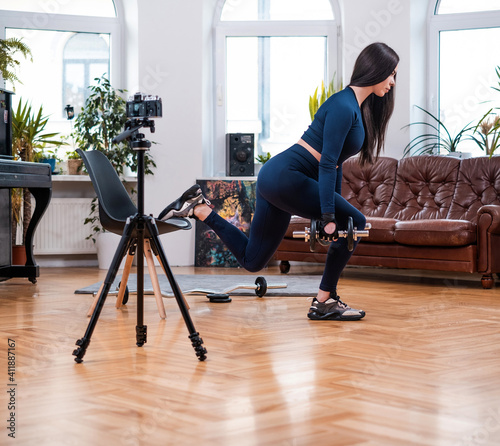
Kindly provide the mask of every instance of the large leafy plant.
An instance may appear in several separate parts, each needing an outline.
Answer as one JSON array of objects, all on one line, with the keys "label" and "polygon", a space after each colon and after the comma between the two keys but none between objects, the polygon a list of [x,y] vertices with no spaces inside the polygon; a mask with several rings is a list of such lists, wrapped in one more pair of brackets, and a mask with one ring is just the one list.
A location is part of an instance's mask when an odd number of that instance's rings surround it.
[{"label": "large leafy plant", "polygon": [[[32,104],[25,103],[20,99],[17,107],[12,113],[12,148],[14,158],[22,161],[31,162],[36,161],[38,156],[43,150],[46,145],[59,146],[64,144],[62,140],[53,139],[59,134],[52,132],[44,132],[50,117],[43,115],[43,106],[40,106],[38,110],[33,110]],[[22,200],[23,244],[25,238],[26,232],[31,219],[31,195],[28,189],[24,188],[22,194]],[[16,205],[20,207],[20,200],[15,195],[14,191],[12,196],[13,212],[14,216],[19,215],[20,210],[15,208]]]},{"label": "large leafy plant", "polygon": [[13,38],[7,39],[0,39],[0,73],[4,81],[9,81],[14,85],[15,82],[21,82],[13,70],[21,64],[15,57],[18,52],[25,58],[32,60],[31,52],[28,46],[23,43],[21,39]]},{"label": "large leafy plant", "polygon": [[[126,101],[123,97],[125,90],[112,88],[110,81],[105,76],[95,78],[96,84],[89,87],[90,93],[83,108],[76,118],[72,135],[77,146],[83,150],[94,149],[103,152],[111,162],[118,174],[122,174],[125,166],[130,167],[132,171],[137,172],[137,161],[135,153],[130,147],[126,140],[116,144],[111,141],[123,131],[127,120],[126,111]],[[145,153],[145,174],[152,174],[152,168],[156,166],[149,152]]]},{"label": "large leafy plant", "polygon": [[[118,174],[122,175],[124,167],[128,166],[133,172],[137,172],[137,156],[126,140],[116,144],[111,141],[123,131],[127,121],[126,110],[126,101],[122,96],[127,91],[120,89],[114,89],[107,77],[95,78],[96,84],[89,87],[90,93],[83,108],[76,118],[72,135],[77,146],[83,150],[93,149],[103,152],[111,162]],[[84,224],[91,224],[91,232],[87,238],[96,241],[96,237],[103,229],[99,221],[97,197],[92,202],[89,216],[84,220]],[[144,161],[144,174],[152,174],[152,170],[156,165],[149,152],[145,152]]]},{"label": "large leafy plant", "polygon": [[45,129],[50,117],[43,114],[43,106],[40,106],[38,110],[33,110],[32,105],[27,102],[23,103],[22,97],[18,103],[17,109],[12,112],[12,124],[13,142],[12,146],[14,158],[29,162],[37,161],[39,156],[47,145],[59,146],[65,143],[59,139],[53,139],[60,133],[54,132],[45,133]]},{"label": "large leafy plant", "polygon": [[408,124],[405,128],[412,126],[419,125],[425,128],[424,132],[411,140],[404,149],[403,153],[403,157],[410,156],[431,154],[450,153],[456,152],[459,144],[462,140],[467,138],[469,132],[475,128],[469,123],[455,134],[452,134],[441,120],[428,111],[418,106],[415,106],[430,118],[430,122],[422,121]]}]

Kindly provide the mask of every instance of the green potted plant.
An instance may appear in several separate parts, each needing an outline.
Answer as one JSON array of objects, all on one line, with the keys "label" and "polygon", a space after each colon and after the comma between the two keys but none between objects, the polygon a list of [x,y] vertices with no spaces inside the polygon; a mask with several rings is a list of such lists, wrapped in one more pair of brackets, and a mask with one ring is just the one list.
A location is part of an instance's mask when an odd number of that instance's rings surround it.
[{"label": "green potted plant", "polygon": [[483,117],[479,122],[474,130],[473,134],[469,137],[485,152],[485,155],[491,158],[500,144],[500,116],[493,115],[492,117]]},{"label": "green potted plant", "polygon": [[335,88],[334,84],[336,73],[334,73],[332,79],[326,88],[325,87],[324,81],[322,81],[321,87],[317,87],[313,95],[309,97],[309,109],[311,120],[312,121],[317,111],[322,104],[331,96],[335,93],[343,88],[342,81],[338,87],[339,88]]},{"label": "green potted plant", "polygon": [[[126,101],[122,96],[126,90],[112,88],[110,81],[105,76],[95,78],[96,84],[89,87],[90,93],[82,109],[75,119],[74,124],[74,129],[71,136],[74,137],[76,146],[83,150],[98,150],[104,153],[113,165],[118,174],[122,175],[124,167],[128,166],[133,172],[137,172],[137,162],[135,154],[126,140],[116,144],[111,143],[113,139],[124,131],[124,126],[127,120],[126,111]],[[150,174],[156,165],[148,151],[145,155],[145,173]]]},{"label": "green potted plant", "polygon": [[[40,157],[44,147],[48,144],[57,147],[64,144],[62,141],[53,139],[59,133],[44,133],[49,117],[43,115],[43,105],[35,112],[30,104],[24,103],[20,98],[17,108],[12,111],[12,148],[14,158],[22,161],[31,162],[37,161]],[[23,191],[23,214],[22,218],[23,228],[23,244],[27,229],[31,219],[31,195],[26,187]]]},{"label": "green potted plant", "polygon": [[[43,143],[40,148],[40,149],[35,155],[35,161],[49,164],[51,167],[52,174],[60,173],[56,169],[57,165],[63,161],[58,155],[57,148],[50,144]],[[65,143],[61,141],[61,145],[64,145]]]},{"label": "green potted plant", "polygon": [[256,163],[255,169],[255,174],[257,175],[260,170],[260,169],[265,163],[271,159],[271,153],[269,152],[264,152],[264,153],[256,155],[255,160],[257,164]]},{"label": "green potted plant", "polygon": [[270,152],[266,152],[262,154],[260,154],[255,157],[257,162],[263,165],[268,161],[271,159],[271,154]]},{"label": "green potted plant", "polygon": [[460,142],[468,138],[468,133],[475,128],[469,124],[465,126],[453,136],[442,121],[428,111],[418,106],[415,107],[424,112],[427,116],[431,118],[431,122],[420,121],[406,125],[404,128],[408,128],[411,126],[420,125],[427,129],[423,133],[412,139],[403,150],[403,157],[410,156],[423,155],[440,154],[443,152],[446,154],[455,154]]},{"label": "green potted plant", "polygon": [[[500,107],[495,107],[490,109],[479,121],[474,130],[474,132],[471,136],[471,139],[475,141],[482,151],[483,150],[488,157],[491,158],[500,144],[500,116],[496,115],[492,110],[499,110]],[[497,80],[498,87],[490,87],[494,90],[500,92],[500,65],[495,68],[498,81]]]},{"label": "green potted plant", "polygon": [[[126,101],[122,96],[126,90],[112,88],[110,81],[105,77],[95,78],[96,84],[89,87],[90,94],[83,107],[76,117],[74,123],[74,129],[71,135],[74,139],[76,146],[83,150],[99,150],[106,155],[119,175],[123,175],[125,166],[133,172],[137,172],[137,157],[126,140],[114,145],[112,140],[124,131],[125,124],[127,120],[126,111]],[[92,226],[88,239],[92,239],[96,244],[98,252],[98,260],[100,257],[99,252],[105,238],[113,238],[112,243],[117,245],[119,237],[114,234],[105,232],[99,222],[97,198],[92,201],[90,214],[83,222]],[[144,174],[152,174],[152,170],[156,165],[150,153],[146,151],[144,162]],[[117,249],[113,246],[102,249],[113,252]],[[100,263],[100,268],[107,268]]]},{"label": "green potted plant", "polygon": [[83,162],[79,155],[75,150],[71,150],[66,152],[67,166],[68,166],[67,173],[70,175],[78,175],[82,173],[83,163]]},{"label": "green potted plant", "polygon": [[19,52],[24,58],[29,58],[32,62],[31,52],[28,46],[22,42],[22,39],[12,38],[7,39],[0,39],[0,73],[4,81],[9,81],[14,85],[15,82],[21,82],[14,71],[14,69],[20,65],[20,61],[13,57]]}]

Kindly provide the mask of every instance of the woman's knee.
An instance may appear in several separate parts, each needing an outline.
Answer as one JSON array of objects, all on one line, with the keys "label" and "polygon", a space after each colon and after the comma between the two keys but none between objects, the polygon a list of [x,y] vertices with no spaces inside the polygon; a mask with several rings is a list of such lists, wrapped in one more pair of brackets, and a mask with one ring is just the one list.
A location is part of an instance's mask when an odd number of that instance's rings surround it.
[{"label": "woman's knee", "polygon": [[244,262],[242,265],[243,268],[252,273],[258,272],[265,268],[267,265],[268,261],[263,261],[259,260],[261,261]]},{"label": "woman's knee", "polygon": [[360,215],[353,216],[353,226],[359,230],[364,230],[366,226],[366,217],[362,214],[358,214]]}]

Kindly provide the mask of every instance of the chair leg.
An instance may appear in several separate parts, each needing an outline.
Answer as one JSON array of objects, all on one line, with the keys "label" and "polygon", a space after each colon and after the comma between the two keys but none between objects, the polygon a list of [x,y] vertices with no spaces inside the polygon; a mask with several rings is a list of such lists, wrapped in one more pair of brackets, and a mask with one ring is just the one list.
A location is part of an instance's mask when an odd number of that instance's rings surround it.
[{"label": "chair leg", "polygon": [[104,282],[103,282],[96,295],[87,313],[87,317],[91,317],[94,311],[104,286]]},{"label": "chair leg", "polygon": [[127,256],[121,280],[117,298],[116,303],[116,308],[119,309],[123,304],[123,300],[128,282],[130,272],[135,254],[130,254],[130,252]]},{"label": "chair leg", "polygon": [[[181,296],[185,304],[187,310],[190,310],[190,307],[183,294],[181,294]],[[156,257],[160,265],[162,264],[161,261],[160,257],[158,254]],[[167,274],[163,267],[162,269],[164,270],[165,275],[167,275]]]},{"label": "chair leg", "polygon": [[156,272],[152,251],[149,239],[144,239],[144,253],[148,267],[150,277],[153,288],[156,301],[159,313],[161,319],[166,319],[166,314],[162,295],[161,290]]}]

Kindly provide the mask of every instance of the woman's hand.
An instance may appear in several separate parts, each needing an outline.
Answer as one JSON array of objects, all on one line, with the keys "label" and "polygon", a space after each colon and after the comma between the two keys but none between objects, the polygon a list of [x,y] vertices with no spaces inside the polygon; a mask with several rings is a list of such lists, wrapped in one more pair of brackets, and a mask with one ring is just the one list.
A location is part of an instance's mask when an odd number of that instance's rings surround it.
[{"label": "woman's hand", "polygon": [[328,236],[329,239],[332,235],[334,240],[338,240],[338,234],[335,217],[335,214],[331,213],[323,213],[319,225],[319,233]]},{"label": "woman's hand", "polygon": [[[336,223],[334,222],[329,222],[323,229],[325,233],[330,234],[334,234],[334,233],[336,230]],[[337,238],[333,239],[336,240],[337,240]]]}]

